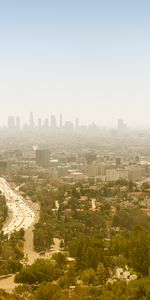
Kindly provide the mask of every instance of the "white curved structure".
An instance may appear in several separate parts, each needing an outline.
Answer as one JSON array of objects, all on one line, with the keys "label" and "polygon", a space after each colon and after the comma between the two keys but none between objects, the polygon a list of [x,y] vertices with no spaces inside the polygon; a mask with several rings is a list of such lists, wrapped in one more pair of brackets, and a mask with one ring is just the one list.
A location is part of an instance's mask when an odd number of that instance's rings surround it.
[{"label": "white curved structure", "polygon": [[5,225],[2,230],[4,234],[8,234],[9,235],[15,231],[18,231],[23,228],[25,230],[29,227],[31,226],[35,219],[35,214],[33,210],[29,207],[22,196],[16,192],[12,190],[8,183],[5,179],[0,177],[0,190],[5,197],[6,199],[6,204],[8,208],[12,213],[12,218],[9,224]]}]

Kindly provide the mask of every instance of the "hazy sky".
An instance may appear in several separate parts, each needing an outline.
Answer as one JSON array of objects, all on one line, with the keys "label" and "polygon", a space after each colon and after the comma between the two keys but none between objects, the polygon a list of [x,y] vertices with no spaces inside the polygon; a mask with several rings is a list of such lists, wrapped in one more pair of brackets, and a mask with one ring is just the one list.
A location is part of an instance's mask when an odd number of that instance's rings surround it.
[{"label": "hazy sky", "polygon": [[21,115],[23,120],[27,119],[30,111],[34,111],[36,116],[49,117],[53,112],[57,116],[62,113],[65,119],[72,119],[78,116],[83,123],[94,121],[100,125],[115,125],[116,118],[124,118],[129,125],[137,124],[150,126],[150,0],[144,0],[39,0],[0,0],[0,119],[0,123],[6,122],[8,115]]}]

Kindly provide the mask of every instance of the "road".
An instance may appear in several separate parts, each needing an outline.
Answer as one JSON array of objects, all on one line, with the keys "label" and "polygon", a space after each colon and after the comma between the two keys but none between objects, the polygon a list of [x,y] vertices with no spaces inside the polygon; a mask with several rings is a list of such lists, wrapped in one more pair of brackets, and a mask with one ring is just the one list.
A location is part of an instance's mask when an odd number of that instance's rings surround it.
[{"label": "road", "polygon": [[6,199],[6,204],[8,208],[11,218],[9,218],[9,222],[6,223],[3,227],[3,232],[4,234],[8,234],[8,236],[15,231],[19,231],[21,229],[27,230],[33,223],[35,219],[35,214],[33,210],[32,210],[24,199],[17,191],[13,191],[6,180],[4,178],[0,177],[0,190],[5,197]]},{"label": "road", "polygon": [[[25,259],[27,264],[30,265],[38,258],[42,258],[39,254],[35,252],[34,248],[33,239],[33,235],[34,225],[38,222],[39,218],[39,214],[40,208],[38,204],[31,201],[25,201],[23,197],[18,193],[18,190],[13,191],[5,179],[0,177],[0,189],[3,195],[5,196],[7,205],[9,210],[9,214],[8,219],[6,223],[3,228],[3,233],[9,235],[15,231],[19,231],[22,227],[25,231],[24,254]],[[14,281],[14,275],[0,280],[0,289],[3,289],[11,293],[17,285]],[[54,244],[51,251],[47,252],[43,258],[51,258],[53,253],[60,251],[60,240],[54,237]]]},{"label": "road", "polygon": [[29,205],[35,213],[35,219],[31,226],[25,231],[24,242],[24,256],[28,265],[29,265],[33,264],[36,259],[39,258],[39,254],[34,250],[34,234],[33,232],[35,224],[38,223],[40,216],[40,208],[39,204],[35,203],[32,202],[32,201],[28,201]]}]

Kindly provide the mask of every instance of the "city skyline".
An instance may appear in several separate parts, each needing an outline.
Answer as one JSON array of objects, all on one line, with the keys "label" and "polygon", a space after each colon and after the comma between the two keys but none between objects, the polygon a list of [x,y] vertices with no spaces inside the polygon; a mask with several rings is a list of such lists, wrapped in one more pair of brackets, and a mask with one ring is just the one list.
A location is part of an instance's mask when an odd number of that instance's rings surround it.
[{"label": "city skyline", "polygon": [[90,127],[102,129],[106,128],[110,129],[112,128],[120,130],[121,132],[125,131],[129,129],[127,125],[123,119],[119,118],[116,122],[115,127],[111,127],[103,126],[105,127],[98,126],[100,125],[94,122],[94,121],[88,124],[85,124],[77,117],[72,120],[66,120],[62,114],[60,114],[57,118],[57,116],[53,114],[49,115],[49,117],[43,118],[39,115],[36,119],[33,112],[30,112],[30,113],[28,117],[28,120],[24,123],[20,116],[17,115],[13,116],[12,115],[7,117],[7,122],[0,127],[2,128],[6,128],[11,130],[15,129],[19,130],[23,129],[27,129],[27,128],[32,130],[35,129],[49,129],[47,128],[55,129],[59,128],[60,129],[66,128],[67,129],[72,129],[77,130],[81,128],[85,128],[85,129]]},{"label": "city skyline", "polygon": [[28,0],[24,2],[7,0],[7,4],[3,1],[0,5],[0,34],[1,38],[0,75],[0,97],[2,105],[0,116],[0,124],[6,123],[7,115],[20,115],[24,122],[29,111],[35,111],[43,117],[50,111],[57,115],[61,112],[65,119],[72,119],[77,115],[84,124],[94,122],[101,126],[114,126],[116,121],[119,117],[126,120],[130,127],[137,126],[150,127],[149,115],[150,103],[149,73],[150,59],[149,55],[150,43],[148,38],[150,31],[150,21],[149,17],[150,3],[146,0],[142,1],[97,1],[78,1],[73,2],[67,1],[32,1]]}]

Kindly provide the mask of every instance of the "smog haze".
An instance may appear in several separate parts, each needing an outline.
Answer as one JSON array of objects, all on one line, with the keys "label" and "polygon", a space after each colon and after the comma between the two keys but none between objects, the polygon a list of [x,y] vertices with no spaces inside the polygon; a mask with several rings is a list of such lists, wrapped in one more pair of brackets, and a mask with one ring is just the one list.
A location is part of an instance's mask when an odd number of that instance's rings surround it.
[{"label": "smog haze", "polygon": [[92,1],[85,0],[79,1],[34,1],[1,1],[0,8],[0,34],[1,38],[0,73],[0,97],[2,105],[0,116],[0,125],[6,124],[8,115],[19,115],[24,122],[32,110],[36,117],[48,117],[52,114],[58,116],[61,112],[65,118],[71,120],[77,117],[85,124],[93,121],[102,126],[115,126],[117,118],[123,118],[131,126],[139,126],[150,127],[149,114],[150,104],[150,89],[149,85],[150,77],[150,44],[149,40],[150,30],[150,21],[149,17],[150,5],[149,1],[120,1],[114,0],[100,1],[96,0]]}]

